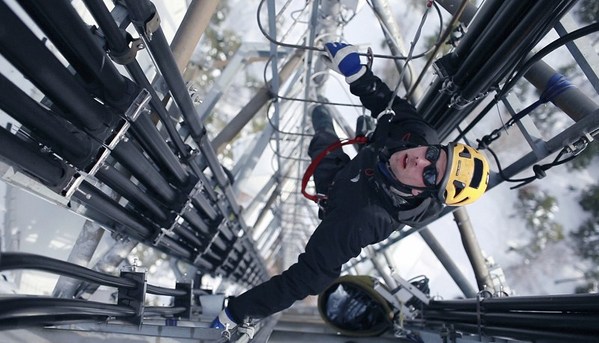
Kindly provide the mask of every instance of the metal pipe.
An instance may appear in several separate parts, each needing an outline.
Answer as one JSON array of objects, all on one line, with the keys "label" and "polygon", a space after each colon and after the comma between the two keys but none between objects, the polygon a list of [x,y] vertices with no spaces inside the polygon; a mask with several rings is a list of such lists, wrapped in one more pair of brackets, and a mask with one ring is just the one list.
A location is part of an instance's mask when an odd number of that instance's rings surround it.
[{"label": "metal pipe", "polygon": [[[164,140],[159,134],[156,128],[148,117],[142,115],[132,124],[133,130],[136,135],[147,149],[146,150],[160,166],[171,173],[175,180],[180,185],[184,185],[187,180],[188,175],[182,167]],[[89,55],[88,50],[95,52],[95,55],[85,57],[85,61],[91,60],[81,67],[86,67],[96,73],[95,70],[100,70],[105,74],[111,75],[117,72],[114,66],[110,61],[106,61],[106,56],[102,50],[93,42],[94,38],[88,32],[85,42],[93,46],[85,51]],[[100,12],[96,17],[101,18],[103,24],[108,27],[105,30],[120,38],[110,37],[121,50],[126,49],[127,43],[117,29],[115,30],[113,25],[106,25],[107,18],[103,17],[102,14],[106,14],[107,10],[103,4],[98,4],[92,1],[87,1],[95,12]],[[105,87],[110,87],[110,84],[119,83],[106,76],[104,81],[101,76],[95,75],[95,77],[101,80]],[[79,26],[83,25],[82,29],[87,31],[85,26],[82,22]],[[102,59],[96,61],[92,60],[98,56]],[[116,87],[119,93],[123,93],[120,87]],[[114,73],[107,73],[111,68],[114,69]],[[70,37],[68,33],[60,32],[65,36]],[[49,3],[41,1],[45,6],[49,6]],[[80,19],[76,12],[71,15],[73,15]],[[70,53],[75,56],[79,51]],[[100,8],[104,8],[105,12],[102,12]],[[121,75],[117,73],[120,78],[124,80]],[[67,3],[68,8],[73,6]],[[73,47],[79,45],[72,43]],[[40,3],[38,7],[43,7]],[[71,14],[69,10],[65,12]]]},{"label": "metal pipe", "polygon": [[377,271],[384,281],[386,286],[390,289],[396,289],[398,286],[397,281],[390,275],[393,270],[393,265],[386,265],[379,260],[377,255],[372,246],[367,246],[366,251],[370,258],[370,260]]},{"label": "metal pipe", "polygon": [[476,297],[477,292],[472,287],[470,283],[464,274],[460,270],[443,247],[434,236],[427,227],[417,231],[442,264],[464,295],[468,298]]},{"label": "metal pipe", "polygon": [[[67,262],[85,267],[87,266],[95,252],[104,233],[104,229],[97,224],[89,220],[86,220],[68,257]],[[79,280],[67,277],[60,276],[56,283],[52,294],[54,297],[67,298],[73,298],[74,295],[80,282]]]},{"label": "metal pipe", "polygon": [[441,310],[465,310],[476,311],[477,308],[484,307],[485,310],[498,312],[503,311],[507,312],[512,311],[557,311],[580,312],[589,312],[598,311],[599,307],[599,296],[596,294],[560,294],[556,295],[528,296],[493,297],[491,298],[475,299],[441,300],[432,300],[426,308]]},{"label": "metal pipe", "polygon": [[478,313],[475,311],[470,312],[452,311],[426,311],[426,315],[427,319],[438,320],[442,320],[446,322],[455,322],[476,324],[480,321],[482,326],[501,326],[511,328],[516,328],[562,332],[566,329],[571,330],[577,333],[597,333],[596,324],[599,319],[599,315],[595,314],[549,313],[533,313],[521,312],[499,313],[490,313],[486,312]]},{"label": "metal pipe", "polygon": [[136,283],[132,280],[126,278],[100,273],[78,265],[45,256],[26,253],[3,252],[0,261],[0,270],[7,270],[22,269],[37,270],[66,276],[111,287],[122,287],[131,288],[136,287]]},{"label": "metal pipe", "polygon": [[183,74],[187,66],[189,60],[203,33],[208,26],[212,16],[216,11],[219,4],[220,0],[192,0],[188,7],[184,17],[175,34],[170,46],[179,71]]},{"label": "metal pipe", "polygon": [[[504,3],[502,0],[487,0],[478,10],[474,4],[467,3],[459,20],[467,26],[468,34],[462,38],[453,53],[459,58],[463,57],[470,52],[473,45],[496,15],[498,10]],[[437,2],[452,15],[456,14],[462,1],[460,0],[438,0]]]},{"label": "metal pipe", "polygon": [[458,22],[460,18],[462,13],[468,4],[468,0],[463,0],[461,5],[458,11],[452,18],[432,52],[431,52],[430,56],[417,79],[413,84],[410,90],[407,95],[408,98],[412,96],[413,92],[418,88],[421,81],[424,77],[425,73],[433,62],[433,60],[436,56],[442,45],[444,43],[451,33],[453,25]]},{"label": "metal pipe", "polygon": [[61,161],[54,159],[47,154],[42,154],[39,150],[38,146],[25,142],[2,127],[0,129],[0,157],[4,158],[23,169],[28,174],[35,177],[43,184],[51,188],[62,188],[68,181],[69,175],[73,174],[72,169]]},{"label": "metal pipe", "polygon": [[82,128],[86,128],[92,133],[97,136],[105,133],[105,126],[110,125],[115,118],[112,113],[90,97],[57,59],[29,29],[8,7],[5,3],[0,2],[0,20],[5,28],[10,26],[10,30],[0,30],[0,53],[58,106],[64,110],[68,120]]},{"label": "metal pipe", "polygon": [[472,333],[486,336],[505,337],[509,337],[531,341],[544,342],[596,342],[597,333],[590,334],[572,333],[570,329],[566,332],[551,332],[544,329],[536,329],[538,330],[515,328],[510,328],[486,325],[482,328],[477,324],[453,324],[457,330],[461,330]]},{"label": "metal pipe", "polygon": [[[599,105],[576,87],[571,87],[566,90],[551,100],[551,102],[561,109],[571,118],[578,123],[585,115],[593,112],[599,108]],[[557,73],[554,69],[542,61],[539,61],[534,64],[524,77],[540,91],[544,91],[547,87],[548,82],[551,77]]]},{"label": "metal pipe", "polygon": [[199,193],[192,196],[192,201],[195,206],[212,221],[218,220],[219,214],[215,208],[211,205],[209,201],[203,194]]},{"label": "metal pipe", "polygon": [[35,0],[18,0],[19,3],[42,29],[62,54],[74,68],[85,83],[92,86],[91,91],[102,98],[111,105],[122,111],[126,110],[136,94],[135,85],[131,83],[118,72],[112,61],[108,60],[106,54],[96,42],[96,38],[92,34],[88,25],[84,22],[68,0],[53,1]]},{"label": "metal pipe", "polygon": [[484,290],[488,287],[494,290],[494,285],[485,261],[469,218],[467,210],[463,207],[458,207],[453,213],[457,225],[461,236],[463,245],[472,265],[479,290]]},{"label": "metal pipe", "polygon": [[[126,0],[128,10],[133,22],[140,33],[144,38],[169,88],[174,99],[185,119],[187,126],[190,130],[191,136],[198,146],[220,186],[224,188],[231,207],[236,213],[240,212],[232,195],[227,192],[229,181],[222,168],[211,145],[207,140],[204,124],[199,119],[187,90],[185,86],[183,78],[179,72],[162,30],[159,26],[150,28],[145,25],[158,17],[155,8],[152,3],[146,0],[140,1]],[[148,32],[150,29],[155,31]]]},{"label": "metal pipe", "polygon": [[40,324],[50,321],[46,316],[59,318],[62,316],[69,316],[69,321],[79,317],[85,318],[89,316],[131,316],[135,315],[135,310],[127,306],[88,301],[89,300],[69,299],[59,299],[39,296],[35,297],[19,296],[0,299],[0,322],[7,320],[24,318],[25,319],[33,317],[43,317]]}]

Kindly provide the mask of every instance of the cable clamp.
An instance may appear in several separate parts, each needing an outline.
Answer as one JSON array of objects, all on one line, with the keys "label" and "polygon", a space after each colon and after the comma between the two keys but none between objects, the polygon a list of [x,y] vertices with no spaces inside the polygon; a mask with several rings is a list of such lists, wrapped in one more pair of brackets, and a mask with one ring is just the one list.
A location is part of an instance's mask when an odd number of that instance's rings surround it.
[{"label": "cable clamp", "polygon": [[138,51],[144,49],[145,45],[142,39],[140,38],[133,39],[127,34],[129,42],[129,47],[123,51],[119,51],[109,50],[109,55],[114,62],[121,65],[126,65],[134,61],[136,57]]},{"label": "cable clamp", "polygon": [[447,77],[443,81],[442,85],[439,91],[440,93],[445,94],[452,95],[456,93],[459,89],[459,87],[455,84],[451,78]]},{"label": "cable clamp", "polygon": [[452,108],[459,110],[465,109],[467,107],[474,101],[472,100],[468,100],[462,97],[461,95],[456,94],[454,95],[453,95],[450,102],[449,107]]},{"label": "cable clamp", "polygon": [[374,58],[374,55],[371,47],[368,47],[367,52],[367,67],[368,69],[372,69],[373,62]]},{"label": "cable clamp", "polygon": [[238,329],[237,329],[240,334],[244,334],[247,335],[250,340],[254,338],[255,332],[255,327],[251,325],[247,324],[245,324],[243,325],[238,327]]},{"label": "cable clamp", "polygon": [[144,32],[148,40],[151,40],[152,38],[153,33],[157,31],[160,27],[160,21],[161,23],[160,17],[157,11],[154,11],[153,16],[147,20],[144,24]]},{"label": "cable clamp", "polygon": [[221,334],[222,337],[228,341],[231,339],[232,334],[230,329],[229,328],[229,324],[225,324],[225,327]]},{"label": "cable clamp", "polygon": [[545,168],[542,166],[537,164],[532,167],[536,179],[541,179],[545,177],[546,177],[546,175]]}]

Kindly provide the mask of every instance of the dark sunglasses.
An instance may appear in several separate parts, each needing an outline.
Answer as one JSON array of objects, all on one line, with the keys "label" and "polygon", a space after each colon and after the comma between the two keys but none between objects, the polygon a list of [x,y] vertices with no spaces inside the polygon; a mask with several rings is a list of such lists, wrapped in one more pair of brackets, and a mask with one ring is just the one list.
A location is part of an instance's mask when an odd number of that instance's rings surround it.
[{"label": "dark sunglasses", "polygon": [[430,187],[436,187],[437,183],[438,175],[436,164],[440,156],[441,147],[437,145],[432,145],[427,148],[425,154],[425,158],[430,161],[430,165],[426,166],[423,170],[423,179],[425,186]]}]

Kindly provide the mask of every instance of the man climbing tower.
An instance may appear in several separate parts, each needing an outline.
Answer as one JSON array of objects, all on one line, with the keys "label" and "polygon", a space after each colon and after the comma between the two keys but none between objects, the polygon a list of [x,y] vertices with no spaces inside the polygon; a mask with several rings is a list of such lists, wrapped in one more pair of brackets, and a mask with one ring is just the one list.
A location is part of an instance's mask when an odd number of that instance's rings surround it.
[{"label": "man climbing tower", "polygon": [[[361,62],[356,47],[342,43],[326,43],[325,48],[327,61],[331,68],[344,75],[352,93],[360,98],[362,103],[378,121],[374,132],[360,152],[351,160],[341,149],[332,150],[322,158],[314,171],[314,178],[322,219],[296,263],[282,273],[236,297],[230,298],[227,306],[213,322],[212,327],[230,329],[239,324],[263,318],[289,307],[296,301],[321,292],[340,275],[342,265],[360,253],[362,248],[386,239],[391,233],[404,225],[417,226],[425,220],[438,216],[444,205],[460,206],[472,203],[486,191],[489,178],[489,166],[485,157],[476,149],[460,143],[441,145],[437,134],[418,114],[415,108],[406,101],[395,96],[392,91]],[[338,141],[328,109],[321,104],[312,110],[312,121],[315,132],[308,153],[313,160],[324,150]],[[392,99],[391,111],[386,110]]]}]

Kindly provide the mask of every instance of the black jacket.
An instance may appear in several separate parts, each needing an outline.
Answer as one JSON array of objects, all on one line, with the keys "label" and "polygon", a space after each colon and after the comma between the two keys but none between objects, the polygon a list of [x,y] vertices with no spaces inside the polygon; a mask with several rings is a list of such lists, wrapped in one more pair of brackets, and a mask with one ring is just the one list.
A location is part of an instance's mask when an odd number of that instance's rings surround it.
[{"label": "black jacket", "polygon": [[[294,302],[307,296],[318,294],[340,275],[342,265],[352,258],[358,256],[364,247],[384,240],[395,230],[405,225],[413,226],[425,219],[439,214],[443,206],[434,198],[424,198],[407,203],[400,204],[390,196],[383,181],[376,168],[379,151],[386,143],[411,145],[438,144],[438,139],[434,130],[418,117],[415,108],[403,100],[396,98],[393,108],[395,115],[391,121],[389,115],[379,118],[377,127],[368,145],[338,173],[329,192],[326,216],[314,232],[297,262],[281,274],[273,277],[268,281],[251,289],[237,297],[229,299],[228,309],[238,323],[248,318],[259,319],[290,307]],[[350,89],[353,94],[359,96],[364,106],[376,117],[385,109],[393,94],[379,78],[369,72],[351,84]]]}]

